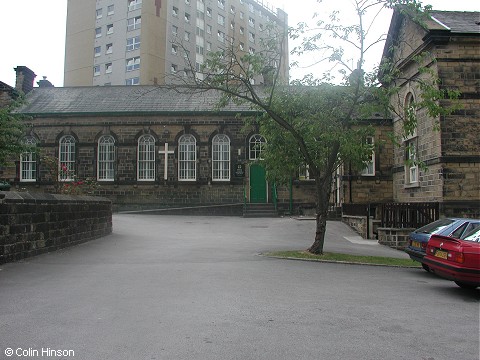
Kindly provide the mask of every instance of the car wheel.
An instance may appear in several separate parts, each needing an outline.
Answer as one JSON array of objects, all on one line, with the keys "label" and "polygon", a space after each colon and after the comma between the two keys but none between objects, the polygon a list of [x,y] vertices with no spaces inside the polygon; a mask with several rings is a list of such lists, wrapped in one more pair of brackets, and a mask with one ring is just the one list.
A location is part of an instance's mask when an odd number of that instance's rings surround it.
[{"label": "car wheel", "polygon": [[460,287],[464,289],[475,289],[479,286],[475,285],[469,284],[461,282],[459,282],[455,281],[456,284]]},{"label": "car wheel", "polygon": [[430,270],[429,266],[423,263],[422,262],[422,267],[425,271],[430,272]]}]

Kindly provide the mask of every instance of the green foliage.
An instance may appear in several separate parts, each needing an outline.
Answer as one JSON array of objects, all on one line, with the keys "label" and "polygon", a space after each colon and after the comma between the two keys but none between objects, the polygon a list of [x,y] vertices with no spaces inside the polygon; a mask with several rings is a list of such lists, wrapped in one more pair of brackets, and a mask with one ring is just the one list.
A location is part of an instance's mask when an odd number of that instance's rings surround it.
[{"label": "green foliage", "polygon": [[[325,176],[325,172],[334,172],[341,163],[346,161],[356,163],[358,168],[363,168],[373,151],[372,147],[366,143],[365,138],[373,133],[373,128],[369,126],[355,126],[356,122],[355,118],[350,114],[351,104],[355,99],[351,89],[332,85],[325,84],[318,87],[293,87],[281,89],[274,93],[270,105],[270,111],[274,112],[276,116],[282,118],[288,126],[282,126],[266,113],[259,120],[260,132],[268,141],[264,153],[265,163],[270,179],[286,183],[290,177],[295,175],[300,167],[308,165],[311,177]],[[300,147],[304,146],[303,152]]]},{"label": "green foliage", "polygon": [[[383,15],[382,10],[395,8],[421,26],[427,24],[429,7],[416,0],[356,0],[351,2],[353,7],[353,15],[341,20],[341,11],[335,11],[326,19],[320,19],[320,12],[314,14],[314,25],[302,23],[286,32],[274,27],[268,29],[268,35],[262,42],[262,49],[250,54],[239,47],[237,39],[226,39],[226,46],[220,51],[210,54],[198,72],[193,61],[187,60],[188,76],[176,77],[179,83],[194,84],[196,89],[220,91],[223,95],[218,107],[224,107],[231,103],[240,104],[249,103],[251,108],[263,114],[254,120],[261,133],[267,140],[264,156],[269,179],[286,182],[302,167],[308,166],[310,176],[316,179],[317,229],[315,241],[310,250],[316,253],[322,253],[327,211],[331,190],[332,175],[341,164],[348,161],[357,169],[362,169],[370,158],[373,148],[365,142],[365,137],[372,134],[373,128],[361,124],[361,120],[370,118],[375,112],[403,121],[403,138],[407,138],[416,132],[418,108],[426,109],[428,115],[436,118],[452,111],[452,107],[445,108],[445,101],[459,96],[455,89],[444,89],[426,61],[432,61],[428,54],[414,59],[420,66],[419,75],[412,79],[403,78],[399,66],[406,58],[394,59],[389,57],[382,59],[378,67],[369,72],[365,68],[365,56],[379,43],[387,41],[386,34],[373,34],[371,25]],[[303,39],[302,43],[291,51],[295,55],[315,54],[315,62],[305,67],[322,62],[332,64],[331,69],[322,74],[310,74],[288,85],[280,75],[280,69],[286,59],[283,55],[287,36],[293,39]],[[400,90],[405,83],[418,89],[420,97],[405,108]],[[395,52],[397,45],[393,40],[389,55]],[[252,84],[262,80],[265,86],[259,87]],[[403,140],[391,136],[398,144]]]},{"label": "green foliage", "polygon": [[21,104],[21,99],[7,107],[0,109],[0,165],[6,165],[14,158],[18,158],[22,152],[31,152],[32,148],[22,143],[22,138],[25,133],[25,128],[24,121],[27,117],[11,112]]},{"label": "green foliage", "polygon": [[[68,170],[68,169],[65,165],[59,164],[59,158],[44,154],[41,157],[41,163],[47,170],[47,180],[54,182],[54,193],[76,195],[94,195],[95,190],[100,186],[94,177],[88,177],[84,179],[79,179],[76,174]],[[63,178],[73,179],[68,181],[59,180]]]}]

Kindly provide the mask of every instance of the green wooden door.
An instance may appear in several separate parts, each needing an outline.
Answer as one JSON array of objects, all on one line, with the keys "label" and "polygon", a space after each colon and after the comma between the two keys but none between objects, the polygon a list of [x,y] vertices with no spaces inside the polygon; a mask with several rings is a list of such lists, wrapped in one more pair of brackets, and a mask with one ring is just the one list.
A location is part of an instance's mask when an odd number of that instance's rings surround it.
[{"label": "green wooden door", "polygon": [[267,191],[266,174],[265,170],[261,165],[257,164],[252,164],[250,167],[250,202],[255,203],[267,203]]}]

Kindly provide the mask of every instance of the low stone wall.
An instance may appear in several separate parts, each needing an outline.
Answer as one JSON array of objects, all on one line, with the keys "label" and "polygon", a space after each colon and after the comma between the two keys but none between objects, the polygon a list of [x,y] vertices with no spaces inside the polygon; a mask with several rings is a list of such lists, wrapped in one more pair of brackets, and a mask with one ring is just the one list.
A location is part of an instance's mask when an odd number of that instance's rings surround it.
[{"label": "low stone wall", "polygon": [[342,215],[342,221],[348,225],[356,232],[361,236],[364,238],[366,237],[366,216],[358,216],[346,215]]},{"label": "low stone wall", "polygon": [[61,195],[57,194],[18,192],[0,192],[0,264],[19,260],[28,257],[70,246],[107,235],[112,232],[112,206],[110,200],[98,197]]},{"label": "low stone wall", "polygon": [[393,248],[402,250],[406,248],[408,241],[408,237],[411,232],[415,230],[414,228],[378,228],[378,241],[379,243]]}]

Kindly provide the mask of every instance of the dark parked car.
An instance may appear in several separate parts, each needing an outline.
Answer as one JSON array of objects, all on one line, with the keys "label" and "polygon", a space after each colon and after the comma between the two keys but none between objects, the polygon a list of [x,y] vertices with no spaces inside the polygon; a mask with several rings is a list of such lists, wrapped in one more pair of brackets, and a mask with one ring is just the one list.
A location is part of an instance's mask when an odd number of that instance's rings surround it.
[{"label": "dark parked car", "polygon": [[429,267],[423,261],[426,251],[427,244],[430,238],[434,234],[441,235],[460,239],[474,229],[480,226],[480,219],[456,218],[445,218],[433,222],[422,227],[410,233],[407,247],[405,250],[412,260],[422,263],[422,267],[427,271],[429,271]]},{"label": "dark parked car", "polygon": [[480,227],[477,227],[474,231],[465,235],[463,240],[453,238],[439,235],[433,235],[430,239],[427,245],[426,255],[423,260],[428,266],[432,272],[442,277],[454,281],[459,287],[472,289],[480,286]]}]

